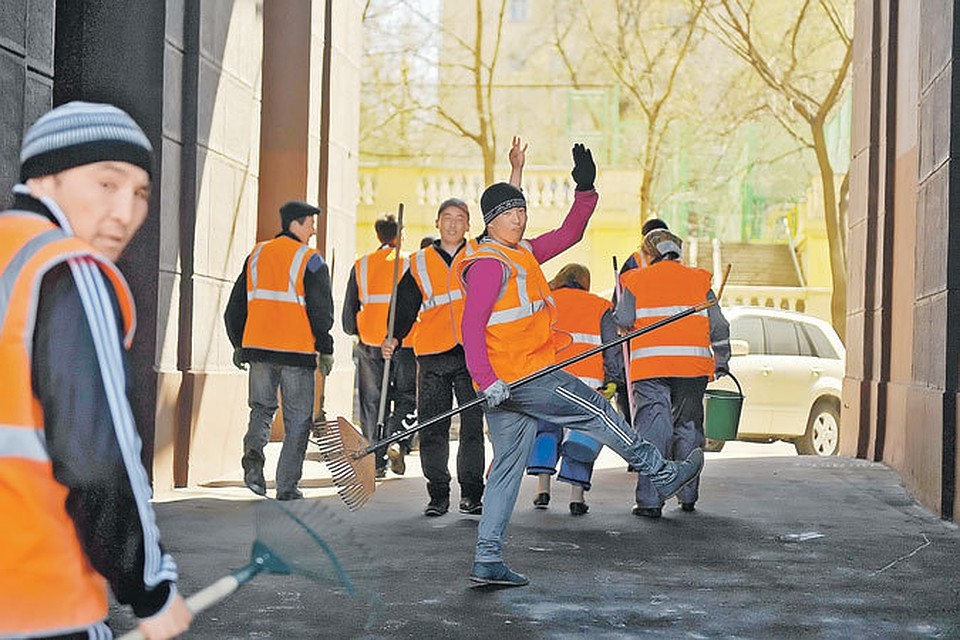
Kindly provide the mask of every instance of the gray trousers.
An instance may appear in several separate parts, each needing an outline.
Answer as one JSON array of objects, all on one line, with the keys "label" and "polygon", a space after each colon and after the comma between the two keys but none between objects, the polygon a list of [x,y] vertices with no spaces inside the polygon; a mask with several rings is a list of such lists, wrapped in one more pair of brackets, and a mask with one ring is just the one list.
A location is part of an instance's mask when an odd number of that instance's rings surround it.
[{"label": "gray trousers", "polygon": [[261,454],[269,439],[271,424],[278,406],[277,391],[279,387],[283,405],[284,438],[276,473],[276,485],[278,493],[296,489],[302,474],[302,467],[313,416],[315,388],[315,370],[311,368],[279,365],[263,362],[250,362],[248,401],[250,412],[248,428],[243,441],[244,452],[255,451]]},{"label": "gray trousers", "polygon": [[494,454],[493,461],[484,496],[484,508],[479,526],[475,560],[479,562],[502,561],[503,540],[519,491],[520,484],[537,432],[538,419],[566,428],[582,431],[609,447],[644,474],[651,476],[657,485],[669,482],[675,478],[675,466],[666,462],[654,445],[639,438],[630,426],[599,393],[565,371],[559,370],[512,390],[510,399],[493,409],[484,405]]},{"label": "gray trousers", "polygon": [[[632,385],[636,414],[634,425],[638,434],[655,445],[664,457],[671,460],[682,460],[697,447],[702,447],[705,441],[703,425],[703,399],[707,381],[707,377],[680,378],[676,376],[635,381]],[[636,486],[636,502],[640,507],[655,508],[663,505],[660,496],[650,479],[639,475]],[[699,475],[681,490],[678,496],[681,503],[695,503],[699,496]]]}]

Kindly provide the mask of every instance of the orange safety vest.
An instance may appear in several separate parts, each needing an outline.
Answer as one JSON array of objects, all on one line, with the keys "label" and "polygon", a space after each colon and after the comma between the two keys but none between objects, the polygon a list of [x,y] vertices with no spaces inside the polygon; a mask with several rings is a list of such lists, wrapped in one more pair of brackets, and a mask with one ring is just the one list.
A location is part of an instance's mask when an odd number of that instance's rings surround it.
[{"label": "orange safety vest", "polygon": [[634,258],[638,268],[643,268],[650,265],[646,265],[646,259],[641,250],[639,248],[630,255]]},{"label": "orange safety vest", "polygon": [[[361,307],[356,316],[356,323],[360,340],[363,344],[379,347],[387,335],[389,308],[393,282],[395,248],[387,246],[363,256],[354,263],[355,274]],[[401,262],[398,273],[398,280],[402,278],[408,267],[408,257],[401,255]]]},{"label": "orange safety vest", "polygon": [[416,356],[442,353],[451,349],[458,344],[464,304],[459,279],[452,275],[458,259],[466,252],[466,247],[460,251],[449,266],[433,246],[420,250],[410,257],[410,270],[422,294],[422,301],[417,322],[413,329],[418,333],[413,344]]},{"label": "orange safety vest", "polygon": [[[557,306],[558,320],[554,330],[567,334],[573,342],[557,352],[557,360],[565,360],[585,352],[602,344],[601,329],[601,318],[604,313],[612,308],[611,302],[587,291],[568,287],[553,290],[552,295]],[[602,352],[568,366],[563,369],[576,376],[589,386],[596,389],[602,387],[605,377]]]},{"label": "orange safety vest", "polygon": [[316,353],[313,335],[307,314],[303,278],[307,263],[316,252],[307,245],[285,235],[257,244],[247,260],[246,278],[247,292],[247,317],[242,340],[242,347],[281,352],[312,354]]},{"label": "orange safety vest", "polygon": [[0,636],[65,633],[81,630],[104,620],[108,612],[106,581],[90,565],[65,506],[69,490],[56,480],[45,444],[43,410],[32,391],[31,354],[34,321],[42,278],[53,266],[79,256],[96,262],[117,295],[124,322],[125,348],[130,346],[136,321],[133,300],[125,281],[112,262],[79,239],[70,236],[43,216],[24,212],[8,212],[0,216],[0,284],[9,297],[0,304],[0,486],[0,568]]},{"label": "orange safety vest", "polygon": [[507,278],[502,286],[486,328],[486,343],[491,364],[498,377],[508,384],[556,362],[556,352],[552,328],[557,322],[556,308],[547,282],[535,257],[529,249],[530,244],[524,241],[516,248],[511,248],[490,239],[485,239],[475,246],[467,245],[463,259],[455,265],[458,282],[465,288],[464,273],[468,266],[478,259],[494,259],[502,263],[507,271]]},{"label": "orange safety vest", "polygon": [[[707,311],[702,311],[664,326],[631,341],[630,366],[631,381],[660,377],[712,377],[714,373],[714,361],[710,345],[710,329]],[[636,298],[635,329],[641,328],[706,300],[711,284],[711,274],[705,270],[689,267],[672,260],[664,260],[644,268],[631,270],[622,276],[623,285]]]}]

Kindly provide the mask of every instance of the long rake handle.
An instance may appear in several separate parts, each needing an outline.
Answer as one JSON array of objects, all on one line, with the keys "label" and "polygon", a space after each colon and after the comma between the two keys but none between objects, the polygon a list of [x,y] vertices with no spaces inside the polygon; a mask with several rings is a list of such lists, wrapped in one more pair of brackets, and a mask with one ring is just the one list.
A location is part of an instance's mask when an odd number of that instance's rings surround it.
[{"label": "long rake handle", "polygon": [[[225,576],[186,599],[186,603],[191,612],[197,614],[216,604],[234,593],[243,583],[236,573]],[[145,636],[138,629],[134,629],[120,637],[120,640],[144,640]]]},{"label": "long rake handle", "polygon": [[[606,343],[594,347],[585,352],[558,363],[546,367],[513,382],[508,387],[513,390],[518,387],[594,355],[614,346],[621,344],[671,323],[709,308],[717,303],[717,299],[705,301],[647,326],[630,332]],[[481,395],[475,399],[431,418],[406,430],[397,433],[380,441],[371,444],[361,451],[352,454],[354,458],[360,458],[394,442],[401,440],[434,424],[485,402],[485,398]]]},{"label": "long rake handle", "polygon": [[[401,201],[398,206],[398,223],[396,243],[394,255],[394,265],[390,300],[388,314],[388,328],[387,336],[388,340],[392,340],[394,333],[398,287],[401,245],[402,241],[404,205]],[[377,434],[381,433],[384,426],[389,386],[392,358],[385,358],[378,409]]]}]

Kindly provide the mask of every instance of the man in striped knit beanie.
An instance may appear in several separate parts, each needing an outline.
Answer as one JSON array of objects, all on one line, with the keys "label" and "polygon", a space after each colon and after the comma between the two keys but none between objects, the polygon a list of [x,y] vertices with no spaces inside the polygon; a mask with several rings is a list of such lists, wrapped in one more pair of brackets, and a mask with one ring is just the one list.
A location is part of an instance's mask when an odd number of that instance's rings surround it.
[{"label": "man in striped knit beanie", "polygon": [[147,216],[153,166],[152,146],[131,116],[111,105],[71,102],[44,114],[25,134],[21,154],[21,183],[14,187],[14,205],[0,216],[0,521],[17,525],[0,527],[0,566],[14,568],[0,574],[0,637],[109,638],[107,585],[120,603],[131,605],[144,637],[173,638],[187,629],[193,616],[177,590],[177,567],[160,543],[148,475],[140,460],[141,445],[128,398],[127,355],[135,327],[134,299],[115,263]]}]

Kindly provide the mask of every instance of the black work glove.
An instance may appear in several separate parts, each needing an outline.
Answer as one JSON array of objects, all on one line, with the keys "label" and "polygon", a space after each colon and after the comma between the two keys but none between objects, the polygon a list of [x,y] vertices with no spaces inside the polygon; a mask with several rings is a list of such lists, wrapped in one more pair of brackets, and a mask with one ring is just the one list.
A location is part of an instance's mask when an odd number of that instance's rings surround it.
[{"label": "black work glove", "polygon": [[574,166],[571,174],[576,184],[576,191],[586,191],[593,190],[597,170],[590,150],[584,147],[583,143],[578,143],[573,146],[572,151]]}]

